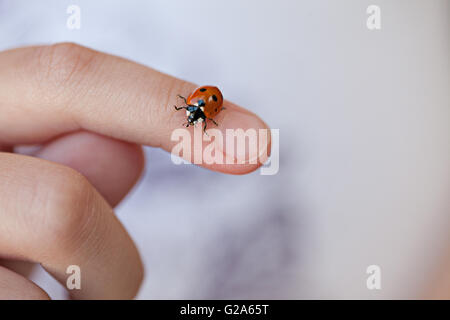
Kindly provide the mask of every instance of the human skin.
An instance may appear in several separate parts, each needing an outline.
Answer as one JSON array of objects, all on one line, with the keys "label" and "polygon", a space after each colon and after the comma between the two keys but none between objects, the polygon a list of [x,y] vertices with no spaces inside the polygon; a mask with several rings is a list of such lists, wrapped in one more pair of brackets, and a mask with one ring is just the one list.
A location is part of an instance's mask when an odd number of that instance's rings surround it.
[{"label": "human skin", "polygon": [[[144,165],[142,145],[159,147],[170,152],[177,142],[171,141],[171,133],[185,121],[184,113],[175,111],[173,105],[180,103],[176,94],[188,95],[197,86],[127,60],[102,53],[72,43],[64,43],[48,46],[27,47],[0,52],[0,257],[5,261],[19,260],[40,264],[56,279],[64,285],[67,278],[66,270],[69,265],[79,265],[82,271],[82,282],[89,284],[69,293],[73,299],[129,299],[135,296],[143,279],[144,269],[135,245],[112,210],[124,197],[138,180]],[[0,299],[49,299],[47,293],[30,281],[13,267],[0,267]],[[218,129],[241,128],[268,129],[266,124],[256,115],[230,102],[224,101],[225,110],[217,115]],[[199,164],[207,169],[232,174],[244,174],[256,170],[261,164]],[[13,153],[14,147],[29,144],[41,146],[29,155]],[[262,151],[270,154],[270,141]],[[248,154],[248,159],[260,156]]]},{"label": "human skin", "polygon": [[424,298],[429,299],[450,300],[450,247],[449,245],[447,251],[445,251],[446,255],[439,259],[435,272],[435,275],[430,284],[426,288]]}]

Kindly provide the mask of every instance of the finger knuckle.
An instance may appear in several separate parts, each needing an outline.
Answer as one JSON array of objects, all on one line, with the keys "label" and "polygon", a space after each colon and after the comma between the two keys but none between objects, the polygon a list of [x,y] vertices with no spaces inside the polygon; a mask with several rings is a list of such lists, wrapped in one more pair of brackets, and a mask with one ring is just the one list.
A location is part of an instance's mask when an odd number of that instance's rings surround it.
[{"label": "finger knuckle", "polygon": [[50,98],[55,98],[63,93],[72,92],[74,88],[78,90],[82,89],[81,86],[86,75],[96,69],[100,62],[102,56],[97,52],[74,43],[59,43],[54,45],[38,47],[34,54],[31,65],[36,76],[36,80],[39,86],[44,89],[45,95],[50,95]]},{"label": "finger knuckle", "polygon": [[75,170],[65,167],[59,167],[45,183],[43,194],[38,195],[41,199],[41,203],[44,203],[44,210],[42,210],[41,223],[43,224],[40,229],[44,231],[42,236],[50,246],[56,245],[59,247],[75,241],[79,238],[90,219],[90,213],[92,213],[93,191],[91,186],[87,179]]}]

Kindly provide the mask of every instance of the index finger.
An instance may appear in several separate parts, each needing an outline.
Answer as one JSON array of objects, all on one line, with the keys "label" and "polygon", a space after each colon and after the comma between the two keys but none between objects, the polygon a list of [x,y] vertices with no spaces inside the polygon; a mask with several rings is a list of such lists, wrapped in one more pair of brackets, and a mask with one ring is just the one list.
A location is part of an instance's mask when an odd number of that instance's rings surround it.
[{"label": "index finger", "polygon": [[[170,151],[178,143],[170,138],[174,130],[181,127],[186,116],[181,112],[175,112],[173,105],[181,103],[177,98],[177,94],[188,95],[197,85],[181,80],[128,60],[95,51],[75,44],[64,43],[50,46],[27,47],[7,51],[0,53],[0,144],[15,144],[38,143],[68,132],[83,129],[131,142],[157,147]],[[224,101],[225,110],[220,112],[215,119],[219,124],[218,129],[225,134],[225,130],[230,128],[253,129],[257,132],[261,129],[267,129],[267,125],[256,115],[230,102]],[[247,173],[258,168],[261,162],[238,164],[199,164],[213,170],[237,174]],[[270,152],[270,138],[257,148],[246,148],[246,160],[254,159]],[[224,159],[230,156],[226,150],[215,150],[224,153]],[[215,143],[215,148],[225,149],[222,144]],[[192,163],[192,155],[182,153]]]}]

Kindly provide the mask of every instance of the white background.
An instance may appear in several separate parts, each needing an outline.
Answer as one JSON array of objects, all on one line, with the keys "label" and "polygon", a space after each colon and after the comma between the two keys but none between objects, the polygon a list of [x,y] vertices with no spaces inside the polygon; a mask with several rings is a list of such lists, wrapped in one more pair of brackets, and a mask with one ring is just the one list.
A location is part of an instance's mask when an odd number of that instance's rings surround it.
[{"label": "white background", "polygon": [[[445,0],[413,1],[392,0],[300,1],[233,0],[221,1],[192,0],[128,1],[48,1],[0,0],[0,49],[32,44],[72,41],[103,51],[123,56],[193,82],[219,85],[227,98],[259,114],[271,127],[280,129],[280,173],[274,176],[262,176],[257,172],[247,176],[225,176],[192,166],[175,166],[168,155],[160,150],[146,149],[148,165],[143,179],[117,211],[141,251],[146,267],[146,278],[138,298],[412,298],[420,296],[448,239],[449,221],[450,106],[449,25],[450,2]],[[382,272],[382,291],[369,291],[366,287],[366,266],[378,264]],[[32,277],[55,298],[63,297],[61,288],[40,269]],[[369,31],[366,27],[366,9],[371,3],[381,7],[381,30]],[[66,29],[67,8],[71,3],[81,7],[81,30]],[[193,192],[202,195],[193,203],[190,196]]]}]

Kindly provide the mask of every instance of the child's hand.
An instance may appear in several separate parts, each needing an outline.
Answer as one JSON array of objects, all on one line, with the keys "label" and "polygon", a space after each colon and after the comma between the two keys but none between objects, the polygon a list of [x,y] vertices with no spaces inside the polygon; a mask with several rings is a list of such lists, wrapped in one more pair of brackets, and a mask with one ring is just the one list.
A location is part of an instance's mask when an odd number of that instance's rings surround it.
[{"label": "child's hand", "polygon": [[[112,208],[120,202],[137,180],[144,164],[140,144],[158,147],[170,151],[174,144],[170,139],[173,130],[181,127],[186,115],[174,111],[173,105],[177,103],[177,94],[189,94],[195,86],[135,63],[71,44],[21,48],[0,53],[0,151],[0,186],[0,258],[24,260],[40,263],[54,277],[65,285],[68,276],[65,271],[69,265],[77,265],[81,267],[82,289],[69,292],[75,299],[131,298],[135,296],[143,277],[143,268],[137,249],[121,224],[115,216]],[[0,298],[47,298],[46,293],[24,277],[8,269],[0,267]],[[225,101],[226,110],[217,116],[220,131],[229,128],[258,129],[267,127],[257,116],[237,106]],[[221,165],[205,165],[208,169],[235,174],[248,173],[258,168],[260,164]],[[30,156],[9,153],[15,145],[42,144],[41,148]]]}]

